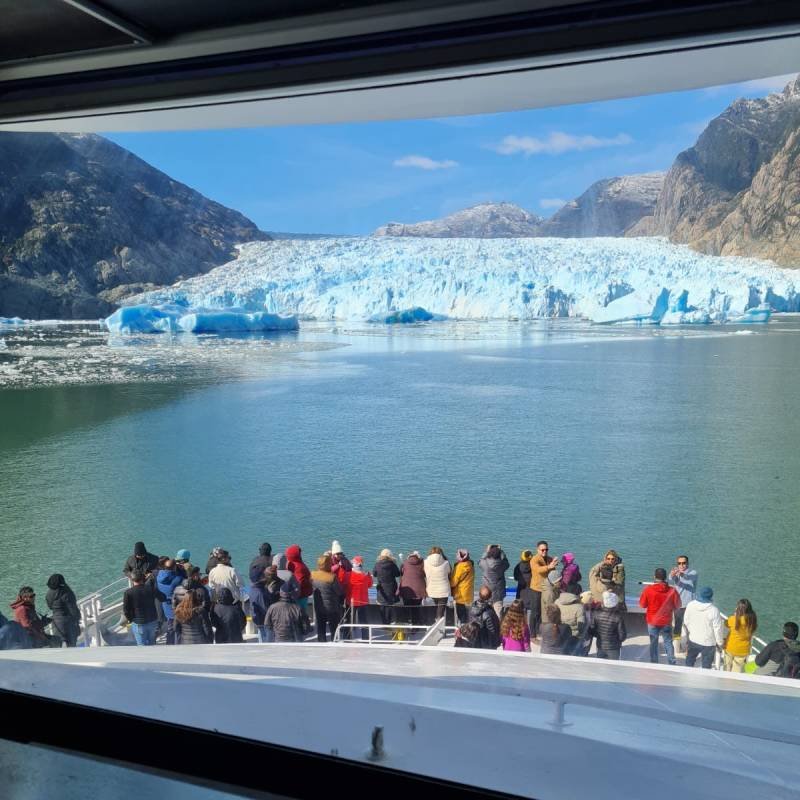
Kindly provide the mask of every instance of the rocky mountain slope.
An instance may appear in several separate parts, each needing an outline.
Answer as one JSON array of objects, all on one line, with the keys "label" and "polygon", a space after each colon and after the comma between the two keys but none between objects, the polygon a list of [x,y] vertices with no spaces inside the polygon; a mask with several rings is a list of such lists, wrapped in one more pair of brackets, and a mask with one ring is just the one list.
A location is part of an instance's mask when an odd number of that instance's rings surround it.
[{"label": "rocky mountain slope", "polygon": [[486,203],[462,210],[440,219],[408,224],[393,222],[379,228],[374,232],[372,236],[395,236],[453,238],[503,238],[536,236],[543,219],[512,203]]},{"label": "rocky mountain slope", "polygon": [[800,268],[800,83],[799,77],[781,92],[758,99],[739,99],[709,124],[694,146],[679,154],[667,175],[653,214],[628,231],[628,235],[665,235],[675,242],[685,243],[702,252],[719,255],[745,255],[771,259],[784,266]]},{"label": "rocky mountain slope", "polygon": [[36,318],[90,318],[110,313],[119,297],[208,271],[236,256],[236,243],[271,238],[243,215],[210,200],[154,168],[116,144],[95,135],[1,133],[0,138],[0,315]]},{"label": "rocky mountain slope", "polygon": [[569,202],[541,225],[539,235],[561,237],[621,236],[629,228],[645,216],[652,215],[664,180],[664,173],[648,173],[611,178],[595,182],[578,198]]}]

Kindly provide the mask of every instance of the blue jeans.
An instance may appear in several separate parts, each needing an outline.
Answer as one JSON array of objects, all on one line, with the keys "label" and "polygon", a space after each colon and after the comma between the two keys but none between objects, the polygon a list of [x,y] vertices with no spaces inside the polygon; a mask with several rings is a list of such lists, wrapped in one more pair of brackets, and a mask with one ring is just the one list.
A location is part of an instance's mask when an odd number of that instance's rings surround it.
[{"label": "blue jeans", "polygon": [[648,630],[650,642],[650,661],[653,663],[659,663],[658,643],[659,634],[662,638],[669,665],[675,665],[676,661],[672,637],[672,626],[668,625],[658,626],[648,625]]},{"label": "blue jeans", "polygon": [[259,642],[262,643],[269,643],[274,642],[274,635],[273,631],[267,629],[266,625],[259,625],[255,627],[257,627]]},{"label": "blue jeans", "polygon": [[703,669],[711,669],[713,665],[716,649],[716,645],[704,646],[698,645],[689,640],[687,648],[686,663],[686,667],[693,667],[698,656],[701,658],[701,665]]},{"label": "blue jeans", "polygon": [[137,646],[151,646],[156,644],[156,633],[158,622],[157,620],[149,623],[140,624],[132,623],[131,627]]}]

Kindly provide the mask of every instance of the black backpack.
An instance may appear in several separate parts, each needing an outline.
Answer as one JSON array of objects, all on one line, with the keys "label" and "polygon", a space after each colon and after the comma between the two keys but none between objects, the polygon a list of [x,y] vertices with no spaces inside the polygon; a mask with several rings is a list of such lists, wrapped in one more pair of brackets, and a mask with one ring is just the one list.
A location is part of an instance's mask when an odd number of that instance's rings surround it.
[{"label": "black backpack", "polygon": [[796,652],[787,652],[782,661],[780,666],[775,674],[776,677],[800,679],[800,653]]}]

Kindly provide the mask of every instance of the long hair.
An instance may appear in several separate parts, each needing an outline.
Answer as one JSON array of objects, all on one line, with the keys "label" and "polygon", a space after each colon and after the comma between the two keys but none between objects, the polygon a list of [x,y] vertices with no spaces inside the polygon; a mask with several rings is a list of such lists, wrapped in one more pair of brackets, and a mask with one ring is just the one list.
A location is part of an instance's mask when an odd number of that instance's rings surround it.
[{"label": "long hair", "polygon": [[555,605],[551,605],[546,608],[545,616],[547,622],[553,624],[553,634],[556,638],[558,635],[558,628],[562,621],[559,607]]},{"label": "long hair", "polygon": [[191,619],[195,609],[198,605],[196,590],[191,590],[186,592],[184,597],[176,608],[174,614],[177,621],[183,624],[188,623]]},{"label": "long hair", "polygon": [[747,632],[751,634],[755,632],[757,628],[757,617],[748,599],[740,599],[736,606],[735,613],[734,628],[738,631],[740,628],[740,620],[742,620],[743,627]]},{"label": "long hair", "polygon": [[521,600],[514,600],[505,614],[502,621],[500,630],[501,636],[508,637],[520,641],[523,639],[525,622],[525,614],[524,605]]}]

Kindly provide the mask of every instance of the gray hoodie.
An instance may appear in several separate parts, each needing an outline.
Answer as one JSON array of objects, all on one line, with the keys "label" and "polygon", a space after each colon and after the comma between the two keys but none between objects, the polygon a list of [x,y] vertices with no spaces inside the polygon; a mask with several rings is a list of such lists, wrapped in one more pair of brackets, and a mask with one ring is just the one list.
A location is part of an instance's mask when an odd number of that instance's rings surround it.
[{"label": "gray hoodie", "polygon": [[581,639],[585,628],[585,610],[578,597],[574,594],[567,592],[560,594],[555,604],[560,610],[562,622],[570,627],[572,635]]}]

